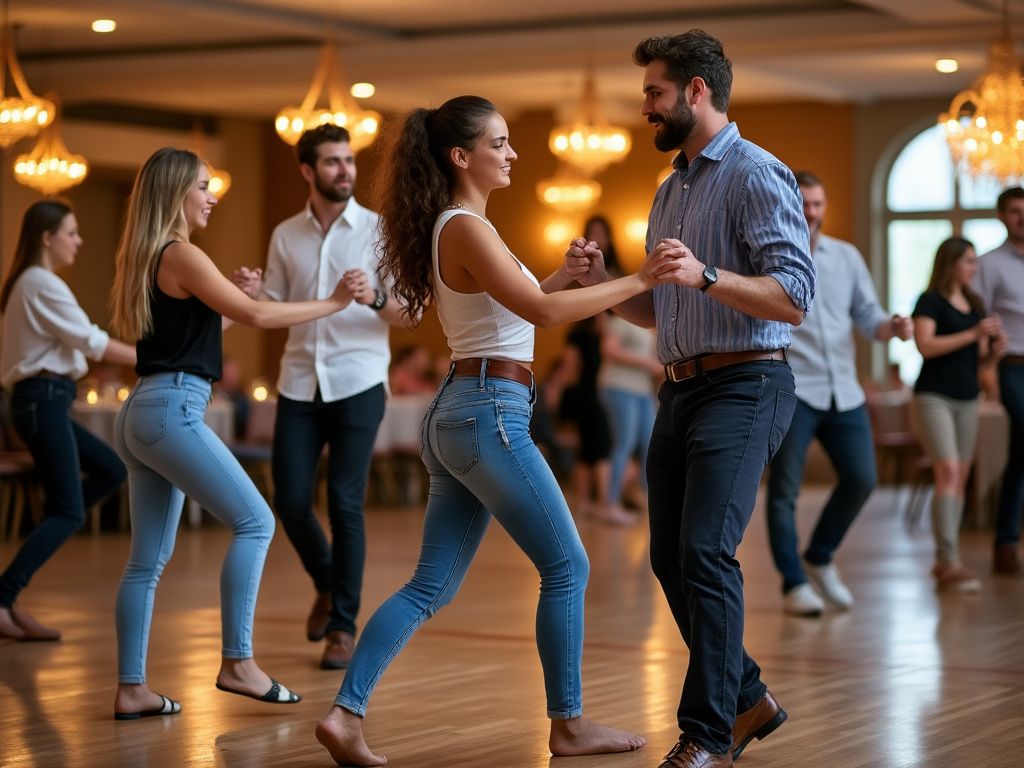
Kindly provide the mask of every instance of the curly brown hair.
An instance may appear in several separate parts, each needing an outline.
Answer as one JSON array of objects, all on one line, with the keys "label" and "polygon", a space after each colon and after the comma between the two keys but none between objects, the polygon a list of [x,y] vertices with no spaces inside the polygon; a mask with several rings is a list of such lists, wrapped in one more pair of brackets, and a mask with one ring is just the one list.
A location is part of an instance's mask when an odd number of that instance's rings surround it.
[{"label": "curly brown hair", "polygon": [[433,293],[432,262],[432,241],[434,224],[440,212],[451,203],[454,174],[449,156],[451,148],[471,149],[483,134],[488,120],[497,110],[489,100],[474,96],[461,96],[449,100],[437,109],[416,109],[409,113],[399,127],[386,132],[381,173],[377,177],[377,196],[382,202],[381,209],[380,272],[384,279],[391,282],[394,293],[405,305],[403,315],[418,322]]}]

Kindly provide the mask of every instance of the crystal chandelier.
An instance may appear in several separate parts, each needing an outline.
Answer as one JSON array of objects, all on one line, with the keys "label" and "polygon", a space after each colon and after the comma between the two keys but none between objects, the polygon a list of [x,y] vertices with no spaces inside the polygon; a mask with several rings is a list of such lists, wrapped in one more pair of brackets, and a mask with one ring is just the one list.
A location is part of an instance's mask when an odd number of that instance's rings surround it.
[{"label": "crystal chandelier", "polygon": [[220,201],[229,191],[232,181],[231,174],[225,170],[217,169],[206,159],[202,127],[198,121],[194,125],[192,133],[190,149],[201,158],[206,167],[210,177],[208,185],[209,192]]},{"label": "crystal chandelier", "polygon": [[947,139],[954,161],[971,176],[992,178],[1003,184],[1024,178],[1024,79],[1021,74],[1021,64],[1010,31],[1007,4],[1004,0],[1003,7],[1002,34],[990,45],[987,69],[971,87],[958,93],[953,99],[948,112],[939,116],[938,122],[945,127]]},{"label": "crystal chandelier", "polygon": [[[339,72],[340,62],[333,42],[326,42],[323,47],[320,60],[309,89],[300,107],[286,107],[279,112],[275,120],[275,128],[279,136],[293,146],[305,130],[329,123],[346,128],[351,136],[350,146],[355,152],[371,144],[376,139],[382,116],[375,111],[362,109],[353,99],[346,95]],[[328,105],[324,107],[317,106],[325,87],[328,95]]]},{"label": "crystal chandelier", "polygon": [[567,213],[579,213],[589,208],[597,202],[603,190],[598,182],[581,177],[579,173],[562,166],[552,178],[541,180],[536,187],[537,195],[541,202],[553,209]]},{"label": "crystal chandelier", "polygon": [[621,161],[631,150],[631,136],[627,129],[609,125],[600,113],[592,70],[588,72],[585,78],[578,119],[572,124],[558,126],[551,133],[549,139],[549,149],[559,158],[569,163],[586,175],[593,176],[611,163]]},{"label": "crystal chandelier", "polygon": [[[0,116],[0,148],[6,148],[22,139],[34,136],[43,128],[53,121],[55,113],[54,103],[33,94],[25,79],[15,54],[10,27],[5,23],[0,34]],[[6,72],[9,71],[18,95],[6,96]]]},{"label": "crystal chandelier", "polygon": [[83,156],[70,153],[66,147],[60,135],[60,119],[58,106],[54,102],[53,121],[41,131],[39,140],[31,152],[18,156],[14,165],[14,174],[17,181],[45,195],[54,195],[82,182],[88,174],[88,163]]}]

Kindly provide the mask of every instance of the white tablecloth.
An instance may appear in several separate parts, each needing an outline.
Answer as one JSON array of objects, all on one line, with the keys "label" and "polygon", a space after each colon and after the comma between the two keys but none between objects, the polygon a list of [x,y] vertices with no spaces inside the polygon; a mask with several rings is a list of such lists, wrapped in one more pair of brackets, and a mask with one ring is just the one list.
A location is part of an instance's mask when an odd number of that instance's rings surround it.
[{"label": "white tablecloth", "polygon": [[384,415],[379,428],[374,446],[374,453],[378,455],[390,454],[397,452],[419,454],[420,448],[420,432],[422,420],[433,398],[433,394],[427,395],[407,395],[393,396],[387,399]]}]

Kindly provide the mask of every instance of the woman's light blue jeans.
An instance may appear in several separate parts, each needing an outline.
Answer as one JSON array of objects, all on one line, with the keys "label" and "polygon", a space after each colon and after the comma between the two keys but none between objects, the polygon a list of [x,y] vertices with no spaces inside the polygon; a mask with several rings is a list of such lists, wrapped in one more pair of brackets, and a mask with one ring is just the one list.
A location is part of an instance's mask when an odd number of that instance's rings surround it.
[{"label": "woman's light blue jeans", "polygon": [[234,659],[252,658],[253,617],[263,566],[275,526],[271,510],[237,460],[203,420],[212,389],[209,382],[199,376],[178,372],[143,376],[120,411],[115,428],[115,447],[128,469],[132,536],[129,559],[117,594],[116,609],[120,683],[144,684],[148,642],[156,586],[171,555],[186,493],[232,530],[233,536],[222,567],[220,583],[223,657]]},{"label": "woman's light blue jeans", "polygon": [[642,488],[646,493],[646,465],[648,449],[656,415],[655,399],[649,395],[613,388],[602,388],[601,395],[611,423],[613,444],[611,458],[611,476],[609,490],[609,500],[616,505],[621,499],[624,473],[630,458],[635,454],[639,454],[640,466],[639,478]]},{"label": "woman's light blue jeans", "polygon": [[540,594],[536,620],[536,638],[544,674],[548,716],[559,719],[575,718],[582,713],[581,672],[584,596],[590,565],[561,490],[528,431],[534,393],[530,387],[505,379],[486,377],[486,367],[479,377],[448,376],[424,418],[421,455],[431,478],[420,557],[412,579],[380,606],[364,628],[335,703],[362,717],[379,678],[420,625],[455,597],[493,515],[537,568],[540,576]]}]

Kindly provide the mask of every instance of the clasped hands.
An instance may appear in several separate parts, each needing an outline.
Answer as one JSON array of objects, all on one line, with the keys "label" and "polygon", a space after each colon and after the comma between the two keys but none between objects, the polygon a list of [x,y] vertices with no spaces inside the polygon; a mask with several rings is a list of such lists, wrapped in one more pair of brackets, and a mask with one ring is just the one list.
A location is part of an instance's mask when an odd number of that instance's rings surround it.
[{"label": "clasped hands", "polygon": [[[345,270],[333,293],[333,297],[345,304],[354,301],[359,304],[368,305],[376,299],[376,289],[365,270],[357,268]],[[249,269],[245,266],[232,272],[231,281],[251,299],[258,299],[262,289],[262,268]]]},{"label": "clasped hands", "polygon": [[[639,272],[642,279],[651,286],[658,284],[672,284],[698,289],[704,286],[703,271],[706,265],[698,260],[689,248],[677,239],[666,238],[661,240],[647,256]],[[567,276],[583,285],[593,285],[604,281],[606,277],[603,254],[595,242],[579,237],[572,240],[565,255],[564,268]]]}]

